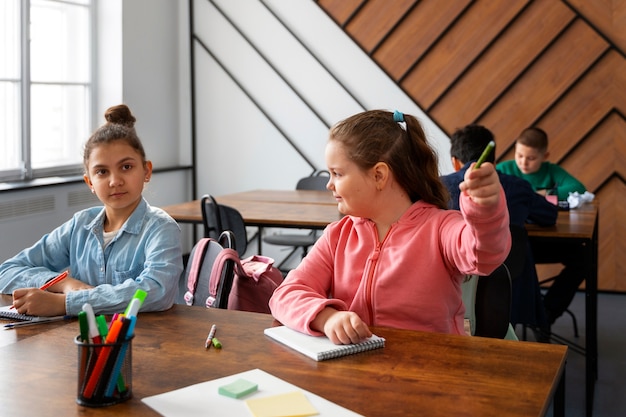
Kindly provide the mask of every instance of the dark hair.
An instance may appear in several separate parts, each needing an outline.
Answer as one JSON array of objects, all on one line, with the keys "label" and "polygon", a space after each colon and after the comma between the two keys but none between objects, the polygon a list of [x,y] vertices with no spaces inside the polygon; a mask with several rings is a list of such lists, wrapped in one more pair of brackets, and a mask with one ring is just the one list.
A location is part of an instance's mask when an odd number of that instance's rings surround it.
[{"label": "dark hair", "polygon": [[371,169],[377,162],[385,162],[390,168],[397,181],[409,196],[412,202],[420,200],[433,204],[443,209],[447,208],[448,192],[439,179],[437,155],[427,142],[425,134],[419,122],[413,115],[403,115],[407,131],[403,128],[401,123],[394,121],[393,113],[382,110],[372,110],[356,114],[338,123],[331,129],[329,140],[334,140],[342,144],[348,157],[363,170]]},{"label": "dark hair", "polygon": [[537,149],[542,152],[547,151],[548,145],[548,137],[545,131],[537,127],[531,127],[522,131],[516,141],[517,142],[523,145]]},{"label": "dark hair", "polygon": [[[464,164],[477,160],[481,155],[488,143],[493,140],[495,142],[493,133],[482,125],[471,124],[456,130],[452,135],[450,139],[451,145],[450,152],[451,156],[459,160]],[[493,163],[495,160],[495,148],[487,157],[485,161]]]},{"label": "dark hair", "polygon": [[88,163],[90,155],[94,148],[102,144],[109,143],[118,140],[124,141],[134,149],[141,155],[144,165],[146,161],[145,151],[142,144],[135,130],[134,125],[136,120],[127,106],[122,104],[107,108],[104,115],[106,123],[99,127],[89,138],[84,147],[83,160],[86,171],[88,173]]}]

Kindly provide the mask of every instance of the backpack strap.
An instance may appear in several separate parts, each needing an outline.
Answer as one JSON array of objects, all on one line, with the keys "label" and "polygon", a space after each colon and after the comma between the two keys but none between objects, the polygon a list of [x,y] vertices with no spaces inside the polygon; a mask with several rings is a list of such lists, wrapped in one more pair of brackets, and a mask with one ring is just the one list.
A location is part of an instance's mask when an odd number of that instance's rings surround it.
[{"label": "backpack strap", "polygon": [[192,306],[194,301],[194,295],[196,290],[199,274],[210,239],[211,238],[201,238],[195,246],[188,276],[187,279],[187,291],[184,296],[184,300],[188,306]]},{"label": "backpack strap", "polygon": [[205,304],[207,308],[214,307],[216,302],[217,294],[223,270],[225,270],[226,262],[233,261],[235,266],[234,271],[235,274],[239,274],[244,271],[241,266],[239,255],[236,250],[229,248],[224,248],[219,253],[216,258],[212,267],[209,282],[209,295]]}]

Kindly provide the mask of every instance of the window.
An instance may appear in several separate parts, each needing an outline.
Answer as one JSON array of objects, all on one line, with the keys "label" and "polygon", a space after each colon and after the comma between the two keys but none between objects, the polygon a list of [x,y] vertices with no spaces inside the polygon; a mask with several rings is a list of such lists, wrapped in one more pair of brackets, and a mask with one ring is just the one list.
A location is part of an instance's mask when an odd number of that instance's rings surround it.
[{"label": "window", "polygon": [[94,101],[92,79],[93,38],[92,33],[92,0],[1,0],[0,5],[0,49],[4,51],[0,66],[0,130],[0,180],[26,180],[40,177],[82,173],[82,146],[91,127],[92,105]]}]

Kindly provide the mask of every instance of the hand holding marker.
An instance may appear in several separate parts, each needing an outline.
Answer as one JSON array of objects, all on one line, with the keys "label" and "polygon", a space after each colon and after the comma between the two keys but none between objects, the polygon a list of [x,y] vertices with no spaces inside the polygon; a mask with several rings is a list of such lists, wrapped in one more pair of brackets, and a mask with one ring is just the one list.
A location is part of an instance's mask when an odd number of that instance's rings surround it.
[{"label": "hand holding marker", "polygon": [[[45,291],[52,286],[61,281],[67,277],[69,273],[67,270],[65,271],[54,278],[47,282],[39,288],[40,290]],[[10,309],[14,309],[15,307],[13,304],[10,308]]]},{"label": "hand holding marker", "polygon": [[476,163],[473,169],[478,169],[486,159],[495,147],[495,143],[494,141],[490,141],[487,145],[483,152]]}]

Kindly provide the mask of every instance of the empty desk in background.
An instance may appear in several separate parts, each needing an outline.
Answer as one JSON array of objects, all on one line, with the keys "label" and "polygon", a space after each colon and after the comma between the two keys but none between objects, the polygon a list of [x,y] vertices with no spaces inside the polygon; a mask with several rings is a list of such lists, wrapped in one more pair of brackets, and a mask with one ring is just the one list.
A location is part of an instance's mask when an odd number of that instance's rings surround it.
[{"label": "empty desk in background", "polygon": [[[139,313],[133,346],[133,398],[118,405],[102,408],[85,408],[76,404],[77,354],[74,339],[78,332],[77,321],[59,322],[0,332],[0,373],[6,382],[0,389],[0,402],[3,416],[30,416],[157,416],[155,412],[140,400],[145,397],[257,368],[360,414],[370,417],[415,415],[536,416],[544,416],[553,397],[557,392],[557,411],[563,411],[563,379],[567,352],[566,346],[421,332],[377,327],[371,330],[387,339],[385,348],[321,362],[316,362],[276,342],[263,334],[264,329],[275,324],[271,315],[176,305],[164,313]],[[212,323],[217,324],[217,334],[223,346],[221,350],[203,348],[205,339]],[[1,296],[5,305],[11,301],[10,296]]]},{"label": "empty desk in background", "polygon": [[[584,204],[578,208],[567,211],[559,211],[556,226],[542,227],[534,225],[526,225],[531,246],[534,242],[548,243],[550,245],[569,248],[570,253],[578,253],[585,265],[585,270],[580,272],[585,275],[585,349],[563,339],[559,339],[585,354],[586,364],[586,415],[590,417],[593,412],[595,382],[597,378],[598,365],[597,328],[597,292],[598,284],[597,279],[598,259],[598,201]],[[550,262],[560,263],[559,258],[553,258]]]},{"label": "empty desk in background", "polygon": [[[258,227],[258,252],[260,253],[262,237],[261,229],[265,227],[316,229],[323,229],[330,223],[340,219],[342,215],[338,212],[337,204],[330,191],[294,190],[255,190],[224,195],[215,197],[217,202],[237,209],[241,214],[247,226]],[[173,218],[180,223],[202,224],[202,217],[200,199],[192,201],[161,207]]]}]

